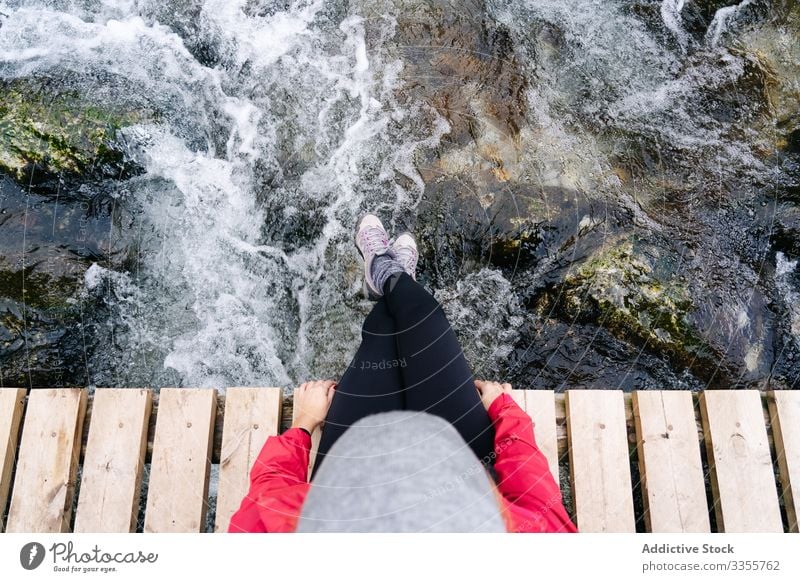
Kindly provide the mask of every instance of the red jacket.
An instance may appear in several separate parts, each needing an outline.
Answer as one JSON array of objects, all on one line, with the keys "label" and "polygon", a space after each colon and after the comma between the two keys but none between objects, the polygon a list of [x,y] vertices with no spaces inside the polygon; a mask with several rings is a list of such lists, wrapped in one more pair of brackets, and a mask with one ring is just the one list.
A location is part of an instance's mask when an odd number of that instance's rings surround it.
[{"label": "red jacket", "polygon": [[[547,461],[535,443],[531,419],[508,394],[502,394],[491,405],[488,412],[495,429],[495,464],[499,504],[509,532],[577,532],[564,507],[559,488],[550,472]],[[302,506],[311,484],[307,482],[311,437],[300,428],[293,428],[276,437],[269,437],[253,466],[250,489],[230,521],[229,532],[291,532],[295,530]]]}]

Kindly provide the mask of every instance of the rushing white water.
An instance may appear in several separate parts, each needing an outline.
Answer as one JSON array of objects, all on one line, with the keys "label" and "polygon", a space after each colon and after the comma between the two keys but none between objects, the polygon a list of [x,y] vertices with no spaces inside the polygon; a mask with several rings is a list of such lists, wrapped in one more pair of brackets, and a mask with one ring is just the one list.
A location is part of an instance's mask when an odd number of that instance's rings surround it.
[{"label": "rushing white water", "polygon": [[715,46],[719,44],[722,34],[726,31],[730,24],[738,15],[742,10],[754,3],[754,0],[743,0],[740,4],[720,8],[715,14],[713,19],[708,28],[706,35],[706,40],[711,46]]},{"label": "rushing white water", "polygon": [[[419,127],[410,119],[418,104],[396,105],[393,94],[401,64],[366,50],[363,19],[357,14],[328,15],[322,2],[293,2],[289,8],[262,17],[246,13],[245,1],[211,0],[204,2],[199,20],[203,35],[213,38],[225,67],[209,68],[196,61],[171,29],[138,16],[136,2],[63,3],[2,7],[9,15],[1,30],[8,75],[42,74],[53,68],[79,75],[90,70],[127,76],[139,93],[158,104],[164,124],[128,128],[125,132],[147,173],[126,183],[118,195],[120,204],[135,209],[135,241],[144,260],[136,273],[124,272],[113,264],[93,266],[86,274],[86,293],[100,295],[109,308],[108,343],[90,362],[91,381],[98,384],[173,383],[184,385],[287,385],[312,373],[334,375],[353,348],[360,327],[351,310],[364,312],[350,231],[365,207],[379,211],[414,202],[421,179],[404,192],[390,182],[396,171],[415,176],[411,157],[417,147],[435,144],[447,124]],[[280,227],[298,216],[318,227],[315,232],[280,233]],[[387,18],[380,29],[391,35],[393,22]],[[269,222],[279,231],[263,232]]]},{"label": "rushing white water", "polygon": [[666,26],[675,36],[682,48],[685,50],[688,43],[688,36],[683,28],[681,21],[681,13],[685,4],[685,0],[662,0],[660,11],[663,20]]},{"label": "rushing white water", "polygon": [[[514,354],[532,351],[523,342],[552,340],[555,375],[579,366],[595,337],[563,350],[562,321],[545,321],[524,301],[557,269],[596,250],[628,228],[658,241],[674,235],[662,206],[714,195],[753,206],[759,185],[779,180],[778,172],[764,153],[776,144],[757,102],[765,97],[751,60],[726,46],[752,1],[718,10],[704,37],[686,23],[686,0],[490,0],[465,4],[463,20],[448,20],[452,4],[431,0],[289,1],[237,0],[0,0],[1,78],[46,78],[112,110],[140,112],[142,121],[120,133],[143,172],[128,180],[84,187],[103,189],[113,201],[106,256],[86,271],[80,296],[84,330],[98,345],[87,354],[88,382],[97,385],[285,385],[316,376],[337,376],[355,348],[362,318],[371,305],[362,298],[359,260],[352,245],[352,228],[365,211],[379,212],[390,229],[422,224],[422,237],[451,217],[418,215],[421,203],[438,195],[459,200],[461,187],[475,194],[484,210],[508,192],[528,202],[541,192],[553,232],[574,220],[574,231],[551,239],[528,272],[482,264],[473,256],[447,274],[452,285],[435,289],[477,370],[500,373]],[[767,342],[760,316],[735,300],[746,291],[737,289],[724,302],[703,295],[702,315],[713,327],[734,329],[746,347]],[[679,219],[711,264],[717,248],[716,222],[687,210]],[[439,112],[449,99],[475,122],[464,142],[446,135],[453,129]],[[749,348],[725,352],[755,374],[766,368],[770,354]],[[498,112],[517,99],[521,110],[517,132]],[[649,362],[645,380],[681,381]],[[521,207],[509,223],[524,224],[541,209]],[[757,280],[756,259],[742,262],[742,280]],[[526,79],[506,92],[486,85],[506,82],[505,74]],[[585,377],[605,373],[607,345]],[[684,274],[709,295],[699,271]],[[435,261],[438,241],[429,239],[426,260]],[[663,249],[682,256],[669,267],[680,270],[684,249]],[[627,372],[611,370],[608,376],[625,383]],[[441,34],[440,20],[453,27],[454,37]],[[637,359],[636,348],[618,358]],[[452,47],[430,44],[453,38]],[[793,284],[784,272],[778,286]],[[543,363],[522,361],[519,370]]]}]

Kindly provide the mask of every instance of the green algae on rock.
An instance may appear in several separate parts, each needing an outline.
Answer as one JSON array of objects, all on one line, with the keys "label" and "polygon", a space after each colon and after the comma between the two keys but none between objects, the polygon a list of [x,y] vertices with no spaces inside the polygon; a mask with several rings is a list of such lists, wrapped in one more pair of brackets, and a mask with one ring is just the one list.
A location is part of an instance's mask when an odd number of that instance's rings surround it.
[{"label": "green algae on rock", "polygon": [[638,244],[635,236],[626,236],[611,244],[590,258],[567,276],[559,290],[557,302],[566,316],[585,323],[590,322],[607,329],[615,336],[625,341],[667,354],[670,358],[687,364],[695,358],[703,356],[707,350],[705,343],[692,328],[690,314],[694,306],[688,287],[680,280],[672,276],[654,260],[636,248]]},{"label": "green algae on rock", "polygon": [[0,169],[20,181],[29,181],[34,167],[38,175],[34,178],[51,177],[61,174],[84,175],[88,173],[104,177],[126,178],[135,171],[135,164],[126,158],[123,145],[118,136],[118,130],[126,126],[148,120],[151,115],[133,111],[117,111],[93,104],[86,98],[71,90],[61,90],[44,79],[15,79],[0,82]]}]

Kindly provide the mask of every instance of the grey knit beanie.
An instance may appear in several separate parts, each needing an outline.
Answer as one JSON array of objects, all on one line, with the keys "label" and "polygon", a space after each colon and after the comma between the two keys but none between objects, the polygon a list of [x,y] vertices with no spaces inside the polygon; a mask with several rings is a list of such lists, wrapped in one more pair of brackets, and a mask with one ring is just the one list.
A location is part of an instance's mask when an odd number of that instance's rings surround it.
[{"label": "grey knit beanie", "polygon": [[421,412],[397,411],[372,415],[362,419],[349,428],[331,448],[315,476],[302,509],[297,532],[504,532],[505,527],[488,473],[469,447],[450,423],[439,417]]}]

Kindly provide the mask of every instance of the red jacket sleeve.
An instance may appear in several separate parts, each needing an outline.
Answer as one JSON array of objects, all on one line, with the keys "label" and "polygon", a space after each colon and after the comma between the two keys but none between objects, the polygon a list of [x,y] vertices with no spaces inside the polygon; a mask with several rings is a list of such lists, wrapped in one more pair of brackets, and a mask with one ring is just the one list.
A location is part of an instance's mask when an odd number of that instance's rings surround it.
[{"label": "red jacket sleeve", "polygon": [[250,489],[231,519],[228,532],[287,532],[294,531],[301,508],[309,487],[308,480],[308,469],[311,438],[306,432],[298,428],[291,428],[279,436],[272,436],[268,438],[255,462],[250,474]]},{"label": "red jacket sleeve", "polygon": [[531,418],[520,408],[509,394],[502,394],[490,406],[488,412],[495,429],[495,468],[498,488],[506,503],[510,531],[577,532],[563,505],[559,487],[550,471],[547,460],[536,445]]}]

